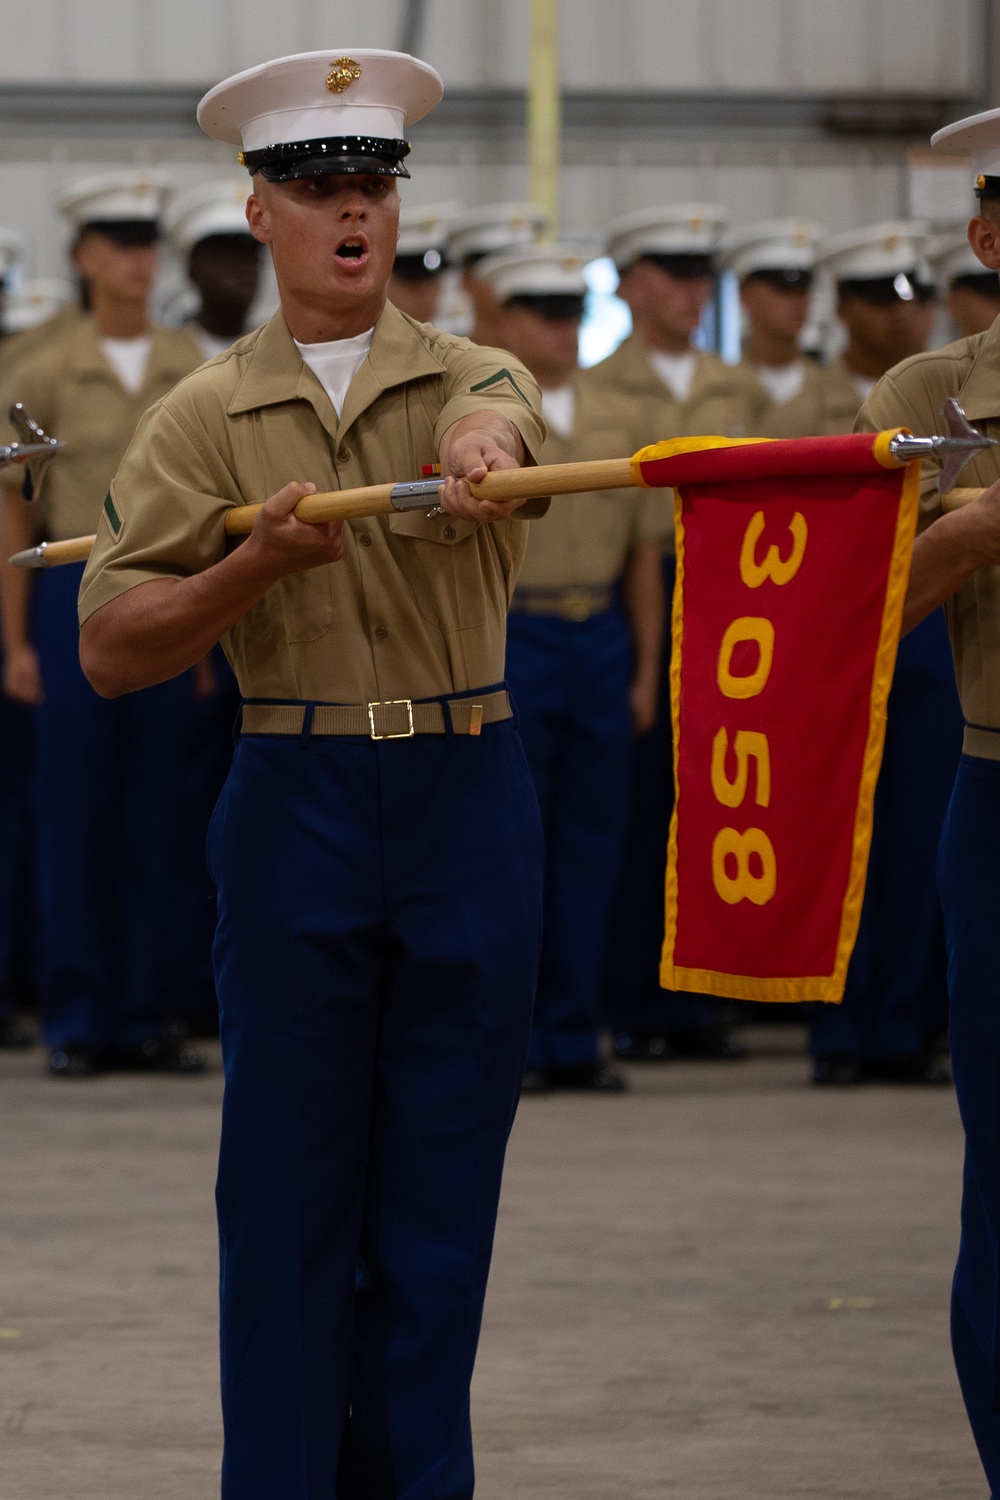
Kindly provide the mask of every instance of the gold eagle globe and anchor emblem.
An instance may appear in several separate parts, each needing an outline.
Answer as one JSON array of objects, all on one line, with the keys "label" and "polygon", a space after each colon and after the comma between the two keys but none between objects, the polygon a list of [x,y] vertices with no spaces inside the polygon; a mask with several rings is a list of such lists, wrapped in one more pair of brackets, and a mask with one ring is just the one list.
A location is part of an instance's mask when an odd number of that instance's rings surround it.
[{"label": "gold eagle globe and anchor emblem", "polygon": [[328,90],[339,94],[343,93],[356,81],[362,76],[362,68],[355,60],[347,56],[343,56],[332,63],[326,82]]}]

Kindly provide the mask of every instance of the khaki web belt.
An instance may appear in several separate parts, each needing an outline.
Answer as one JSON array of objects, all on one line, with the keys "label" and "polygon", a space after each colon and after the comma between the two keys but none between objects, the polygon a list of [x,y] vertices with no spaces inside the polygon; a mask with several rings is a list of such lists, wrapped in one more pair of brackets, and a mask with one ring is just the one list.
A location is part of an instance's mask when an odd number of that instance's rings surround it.
[{"label": "khaki web belt", "polygon": [[583,622],[595,615],[603,613],[610,609],[614,600],[614,590],[608,586],[579,585],[562,588],[517,588],[510,606],[511,613],[556,617],[575,622]]},{"label": "khaki web belt", "polygon": [[1000,731],[984,726],[966,724],[963,739],[963,754],[994,761],[1000,761]]},{"label": "khaki web belt", "polygon": [[500,689],[478,696],[420,702],[404,699],[349,705],[285,703],[244,703],[242,711],[241,734],[298,737],[364,736],[374,740],[409,738],[419,734],[445,735],[449,730],[456,734],[477,736],[483,726],[508,720],[514,716],[507,690]]}]

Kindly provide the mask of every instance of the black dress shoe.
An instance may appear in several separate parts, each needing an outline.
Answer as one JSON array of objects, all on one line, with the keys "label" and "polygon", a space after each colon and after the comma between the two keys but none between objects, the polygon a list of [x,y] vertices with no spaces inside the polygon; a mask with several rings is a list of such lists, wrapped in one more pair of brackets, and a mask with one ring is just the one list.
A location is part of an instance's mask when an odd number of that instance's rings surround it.
[{"label": "black dress shoe", "polygon": [[553,1092],[553,1085],[547,1070],[528,1067],[523,1074],[521,1089],[522,1094],[536,1095]]},{"label": "black dress shoe", "polygon": [[197,1074],[204,1071],[205,1061],[201,1052],[177,1037],[165,1036],[160,1038],[151,1038],[136,1047],[115,1050],[110,1061],[113,1068],[123,1071],[152,1073]]},{"label": "black dress shoe", "polygon": [[50,1052],[48,1062],[48,1071],[53,1077],[70,1078],[92,1077],[102,1070],[99,1055],[93,1048],[83,1044],[70,1043],[60,1047],[53,1048]]},{"label": "black dress shoe", "polygon": [[621,1032],[614,1035],[614,1050],[617,1058],[628,1061],[657,1062],[667,1060],[670,1055],[670,1046],[665,1035],[654,1032]]},{"label": "black dress shoe", "polygon": [[29,1047],[34,1044],[36,1037],[35,1028],[27,1018],[16,1015],[12,1015],[0,1020],[0,1048],[13,1049],[20,1049]]},{"label": "black dress shoe", "polygon": [[862,1068],[859,1060],[851,1054],[832,1053],[814,1056],[812,1080],[816,1085],[849,1086],[859,1084],[862,1079]]},{"label": "black dress shoe", "polygon": [[670,1032],[669,1045],[672,1055],[678,1058],[702,1060],[733,1061],[744,1060],[749,1053],[743,1038],[724,1025],[715,1025]]},{"label": "black dress shoe", "polygon": [[549,1076],[552,1087],[566,1090],[605,1093],[622,1093],[627,1086],[621,1074],[609,1066],[598,1063],[583,1063],[569,1067],[549,1069]]},{"label": "black dress shoe", "polygon": [[952,1085],[952,1078],[948,1069],[937,1061],[933,1055],[921,1053],[908,1056],[895,1058],[875,1059],[865,1063],[863,1070],[866,1079],[877,1082],[936,1087],[946,1087]]}]

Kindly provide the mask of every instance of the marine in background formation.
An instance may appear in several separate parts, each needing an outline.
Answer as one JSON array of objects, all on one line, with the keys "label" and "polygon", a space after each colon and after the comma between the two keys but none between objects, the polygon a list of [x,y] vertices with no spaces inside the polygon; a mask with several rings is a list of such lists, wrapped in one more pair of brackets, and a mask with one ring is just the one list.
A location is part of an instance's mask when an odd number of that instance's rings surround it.
[{"label": "marine in background formation", "polygon": [[[622,1089],[622,1077],[601,1058],[601,981],[609,916],[627,827],[632,734],[650,731],[657,717],[665,610],[661,557],[671,530],[669,495],[656,489],[560,496],[543,523],[530,528],[526,554],[508,616],[506,669],[540,806],[546,848],[542,955],[524,1088],[532,1092],[564,1087],[604,1092]],[[629,455],[643,444],[628,403],[599,396],[578,369],[578,336],[585,300],[584,259],[570,247],[544,246],[489,258],[476,268],[501,305],[500,334],[503,346],[520,358],[539,383],[548,433],[540,459],[546,464]]]},{"label": "marine in background formation", "polygon": [[[610,228],[607,249],[621,274],[619,293],[632,312],[633,331],[615,353],[580,377],[587,399],[615,413],[625,404],[629,412],[628,433],[642,443],[686,435],[748,435],[757,432],[770,398],[753,375],[695,346],[695,338],[715,289],[716,251],[727,214],[713,205],[680,205],[628,215]],[[720,1003],[708,997],[677,995],[659,988],[659,965],[663,934],[663,875],[672,796],[668,665],[669,626],[664,639],[657,725],[635,739],[628,835],[609,933],[604,1002],[621,1057],[655,1061],[669,1054],[724,1057],[741,1056],[741,1043],[729,1032]],[[668,599],[673,592],[674,564],[672,538],[665,547],[664,582]]]},{"label": "marine in background formation", "polygon": [[[961,725],[943,617],[938,611],[901,642],[890,698],[882,767],[876,791],[873,833],[862,918],[841,1006],[817,1006],[809,1037],[814,1079],[818,1084],[849,1085],[866,1079],[915,1084],[947,1083],[948,1075],[937,1058],[937,1036],[948,1024],[942,923],[935,882],[936,851],[960,750]],[[932,280],[924,258],[928,238],[921,226],[902,221],[880,224],[826,241],[819,263],[836,282],[838,314],[849,336],[844,354],[802,395],[773,410],[763,425],[767,435],[792,437],[850,431],[878,376],[927,344],[934,312]]]},{"label": "marine in background formation", "polygon": [[964,338],[987,332],[1000,312],[1000,281],[996,274],[983,266],[969,242],[966,232],[962,230],[938,236],[928,246],[927,259],[944,293],[945,306],[960,336]]},{"label": "marine in background formation", "polygon": [[447,245],[449,262],[460,269],[460,285],[472,307],[472,322],[468,336],[477,344],[495,346],[499,343],[500,309],[495,295],[487,282],[477,275],[477,264],[488,256],[509,252],[533,243],[549,221],[546,214],[534,205],[523,203],[503,203],[460,212],[451,217]]},{"label": "marine in background formation", "polygon": [[239,179],[204,183],[183,192],[169,203],[163,224],[172,249],[184,267],[189,282],[198,294],[198,306],[184,325],[208,360],[228,349],[234,341],[248,331],[248,317],[259,289],[262,248],[250,233],[246,218],[247,184]]},{"label": "marine in background formation", "polygon": [[935,314],[936,289],[924,258],[928,236],[921,225],[905,221],[890,221],[826,239],[814,265],[836,283],[836,316],[846,332],[846,346],[840,355],[821,368],[797,396],[771,409],[760,426],[761,435],[778,438],[834,435],[851,431],[857,411],[877,380],[894,364],[926,348]]},{"label": "marine in background formation", "polygon": [[[34,1040],[34,1029],[23,1015],[33,1005],[33,904],[30,891],[34,836],[30,808],[31,710],[0,690],[0,1047],[26,1047]],[[0,230],[0,327],[5,331],[0,343],[0,367],[12,339],[6,332],[12,305],[11,283],[21,268],[25,248],[20,236]],[[3,669],[3,651],[0,643],[0,673]]]},{"label": "marine in background formation", "polygon": [[[33,574],[3,570],[4,689],[15,701],[35,706],[36,873],[39,1010],[52,1073],[79,1077],[107,1064],[180,1070],[198,1067],[198,1056],[166,1034],[172,954],[181,939],[169,920],[176,887],[175,839],[181,735],[189,682],[184,676],[112,705],[101,700],[84,679],[79,663],[76,600],[82,568],[74,566]],[[4,556],[45,538],[71,537],[96,530],[114,472],[144,410],[200,362],[201,354],[187,334],[152,327],[146,308],[157,268],[157,241],[169,184],[158,174],[124,173],[83,181],[62,199],[60,209],[75,228],[74,263],[89,289],[90,312],[74,318],[6,376],[0,409],[19,399],[48,432],[67,444],[34,506],[27,506],[17,483],[4,500]]]},{"label": "marine in background formation", "polygon": [[400,213],[400,234],[388,290],[389,299],[401,310],[418,321],[436,323],[441,306],[445,273],[448,267],[447,250],[449,220],[456,211],[453,204],[438,204],[415,209],[403,208]]},{"label": "marine in background formation", "polygon": [[[232,731],[239,704],[238,684],[218,644],[193,668],[182,767],[183,781],[176,846],[179,868],[175,907],[176,926],[190,938],[176,949],[172,1012],[185,1029],[196,1035],[217,1032],[217,1010],[211,968],[211,946],[215,920],[214,893],[204,859],[205,838],[213,809],[229,769],[232,751]],[[198,298],[197,307],[183,325],[208,360],[226,351],[245,333],[259,291],[264,248],[252,235],[247,220],[248,181],[242,176],[200,184],[170,200],[164,221],[170,244]]]},{"label": "marine in background formation", "polygon": [[805,354],[800,342],[808,321],[818,241],[823,233],[817,225],[794,220],[771,220],[748,225],[726,233],[721,245],[720,268],[733,274],[739,282],[741,310],[746,327],[741,366],[761,384],[770,406],[778,409],[803,396],[809,398],[824,377],[820,366]]},{"label": "marine in background formation", "polygon": [[[966,1142],[961,1240],[952,1296],[952,1342],[962,1393],[992,1495],[1000,1494],[1000,1426],[996,1398],[998,1308],[1000,1304],[1000,956],[1000,550],[1000,448],[978,453],[962,472],[961,484],[991,487],[980,499],[953,513],[944,515],[933,468],[925,474],[918,537],[914,548],[903,629],[936,617],[943,603],[965,724],[962,753],[944,827],[938,866],[947,948],[951,1059]],[[939,430],[944,400],[957,397],[970,421],[984,434],[1000,440],[1000,321],[987,330],[911,359],[886,374],[867,398],[858,421],[865,430],[905,424],[919,435]],[[1000,110],[992,110],[940,130],[931,144],[941,152],[971,158],[971,181],[980,207],[969,225],[969,238],[984,274],[995,276],[1000,265]],[[919,914],[911,915],[910,934],[919,938]]]}]

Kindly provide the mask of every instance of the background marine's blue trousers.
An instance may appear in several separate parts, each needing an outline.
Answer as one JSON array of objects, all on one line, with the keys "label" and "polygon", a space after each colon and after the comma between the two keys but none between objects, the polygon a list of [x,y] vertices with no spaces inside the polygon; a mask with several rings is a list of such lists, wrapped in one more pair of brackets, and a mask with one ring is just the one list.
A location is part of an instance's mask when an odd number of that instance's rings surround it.
[{"label": "background marine's blue trousers", "polygon": [[943,612],[939,609],[901,640],[888,706],[885,748],[875,796],[873,831],[861,921],[841,1006],[819,1005],[809,1035],[813,1055],[841,1054],[867,1061],[897,1059],[921,1054],[931,1033],[944,1030],[947,1018],[944,936],[935,873],[939,841],[961,751],[962,721]]},{"label": "background marine's blue trousers", "polygon": [[632,748],[629,696],[631,649],[626,622],[617,608],[578,622],[511,612],[508,620],[507,675],[517,706],[522,737],[539,801],[545,840],[544,933],[528,1065],[537,1068],[566,1068],[598,1061],[602,971],[610,909],[621,861],[628,816]]},{"label": "background marine's blue trousers", "polygon": [[504,1155],[525,1061],[540,940],[542,846],[535,796],[516,729],[510,722],[484,728],[481,737],[423,736],[403,741],[242,737],[210,831],[209,858],[220,896],[215,956],[226,1080],[217,1198],[221,1249],[223,1500],[466,1500],[473,1490],[469,1393],[489,1266]]},{"label": "background marine's blue trousers", "polygon": [[160,1034],[166,1014],[168,957],[186,938],[172,918],[180,865],[175,851],[184,727],[191,695],[190,675],[109,702],[99,697],[84,677],[78,657],[77,597],[83,565],[38,573],[32,600],[32,634],[39,656],[46,701],[36,711],[35,776],[37,801],[36,870],[38,899],[39,1001],[45,1041],[51,1047],[82,1043],[99,1051],[116,1046],[130,1048]]},{"label": "background marine's blue trousers", "polygon": [[968,1415],[994,1500],[1000,1500],[1000,762],[966,756],[961,759],[942,838],[939,871],[946,932],[952,1064],[966,1144],[961,1240],[952,1296],[952,1336],[955,1361]]},{"label": "background marine's blue trousers", "polygon": [[32,989],[33,963],[33,894],[31,888],[31,847],[33,835],[30,816],[30,785],[32,754],[32,710],[7,698],[0,691],[0,1020],[7,1019],[18,1006],[27,1003]]}]

